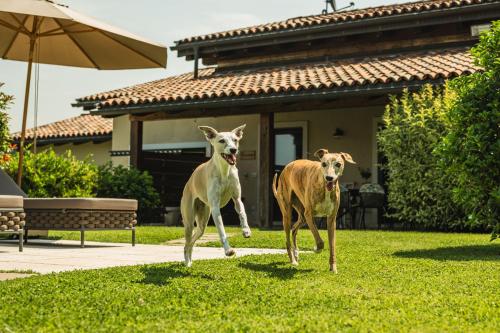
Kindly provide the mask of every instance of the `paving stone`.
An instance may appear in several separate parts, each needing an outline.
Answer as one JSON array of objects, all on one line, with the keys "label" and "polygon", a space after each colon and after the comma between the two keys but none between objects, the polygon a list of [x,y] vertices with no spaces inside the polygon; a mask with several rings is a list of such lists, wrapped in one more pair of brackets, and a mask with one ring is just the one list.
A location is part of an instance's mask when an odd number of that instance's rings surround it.
[{"label": "paving stone", "polygon": [[[79,248],[79,241],[57,240],[31,240],[24,248],[24,252],[18,252],[16,241],[1,241],[0,246],[0,271],[9,271],[13,270],[22,271],[29,270],[43,274],[81,269],[94,269],[119,266],[123,266],[183,261],[183,245],[149,245],[137,244],[134,248],[130,244],[112,243],[86,242],[86,248]],[[218,259],[232,259],[225,257],[223,248],[195,247],[193,253],[193,260]],[[236,250],[237,256],[268,254],[283,254],[287,251],[275,249],[263,249],[241,248]]]}]

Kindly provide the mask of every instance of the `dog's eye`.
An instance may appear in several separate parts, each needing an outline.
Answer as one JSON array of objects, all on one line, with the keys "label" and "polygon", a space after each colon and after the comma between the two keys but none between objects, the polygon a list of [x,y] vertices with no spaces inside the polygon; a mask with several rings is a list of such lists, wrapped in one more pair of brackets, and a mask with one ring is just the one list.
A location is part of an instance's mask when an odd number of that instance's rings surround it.
[{"label": "dog's eye", "polygon": [[225,141],[226,140],[223,139],[219,140],[219,143],[225,143]]},{"label": "dog's eye", "polygon": [[324,161],[322,164],[322,167],[327,167],[327,165]]},{"label": "dog's eye", "polygon": [[341,163],[337,162],[335,165],[335,167],[340,168],[341,167]]}]

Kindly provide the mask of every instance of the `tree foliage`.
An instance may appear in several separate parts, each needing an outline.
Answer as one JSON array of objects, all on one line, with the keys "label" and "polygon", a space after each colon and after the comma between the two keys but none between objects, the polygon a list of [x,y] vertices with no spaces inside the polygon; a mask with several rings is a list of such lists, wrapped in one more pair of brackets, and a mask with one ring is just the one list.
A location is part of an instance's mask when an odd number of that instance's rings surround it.
[{"label": "tree foliage", "polygon": [[160,203],[159,195],[153,185],[153,179],[149,173],[141,171],[133,167],[129,168],[120,165],[115,167],[110,163],[99,167],[99,177],[97,191],[97,197],[104,197],[138,199],[139,210],[157,207]]},{"label": "tree foliage", "polygon": [[388,199],[392,217],[406,223],[415,224],[427,227],[441,229],[457,229],[463,227],[460,223],[463,214],[452,201],[451,194],[454,187],[454,180],[442,172],[439,162],[434,155],[433,151],[439,145],[442,136],[447,130],[447,122],[446,113],[453,98],[451,90],[445,88],[434,88],[430,85],[426,85],[418,92],[410,93],[406,90],[399,98],[392,96],[390,103],[386,108],[383,119],[386,127],[378,133],[378,139],[381,150],[387,157],[388,183]]},{"label": "tree foliage", "polygon": [[449,124],[449,130],[439,150],[439,154],[448,176],[453,178],[457,181],[453,191],[453,197],[467,212],[470,225],[490,225],[494,229],[493,238],[498,237],[500,230],[500,93],[500,21],[495,21],[490,30],[481,35],[479,44],[471,50],[476,65],[482,67],[483,71],[454,79],[450,82],[450,86],[455,92],[456,96],[447,114],[447,120]]},{"label": "tree foliage", "polygon": [[[32,153],[29,149],[26,149],[23,165],[22,190],[30,197],[48,198],[53,197],[94,197],[97,184],[97,167],[88,160],[79,160],[68,150],[64,154],[58,155],[51,149],[41,151],[36,154]],[[17,173],[18,155],[16,152],[7,166],[6,170],[13,179]]]},{"label": "tree foliage", "polygon": [[[9,158],[10,144],[10,137],[8,125],[8,116],[6,111],[13,98],[0,91],[0,166],[7,162]],[[0,87],[4,84],[0,83]]]}]

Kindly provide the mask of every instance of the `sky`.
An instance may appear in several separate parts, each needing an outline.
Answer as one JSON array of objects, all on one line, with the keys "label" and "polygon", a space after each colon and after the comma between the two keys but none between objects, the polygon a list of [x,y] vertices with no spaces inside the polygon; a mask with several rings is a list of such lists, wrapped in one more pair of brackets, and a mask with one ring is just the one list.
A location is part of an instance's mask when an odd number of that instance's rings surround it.
[{"label": "sky", "polygon": [[[175,41],[186,37],[276,21],[294,17],[321,13],[325,6],[325,0],[183,0],[57,0],[77,11],[145,38],[170,47]],[[192,71],[193,63],[177,57],[175,53],[168,50],[167,69],[156,69],[111,71],[47,65],[40,65],[38,109],[38,126],[82,114],[82,109],[70,106],[77,98],[96,93],[132,85]],[[15,97],[14,103],[9,110],[11,132],[19,131],[21,127],[21,118],[27,67],[26,63],[0,59],[0,81],[5,84],[0,90]],[[354,8],[362,8],[394,3],[409,2],[404,0],[356,0]],[[33,113],[34,101],[31,97],[28,128],[33,127],[34,121]],[[350,1],[338,0],[338,8],[347,5]]]}]

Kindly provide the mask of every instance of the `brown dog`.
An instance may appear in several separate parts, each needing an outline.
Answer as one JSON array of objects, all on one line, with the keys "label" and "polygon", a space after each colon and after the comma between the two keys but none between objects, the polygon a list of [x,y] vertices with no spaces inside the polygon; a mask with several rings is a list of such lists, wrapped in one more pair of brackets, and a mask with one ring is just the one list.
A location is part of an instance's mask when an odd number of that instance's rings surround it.
[{"label": "brown dog", "polygon": [[[298,230],[304,223],[308,225],[316,241],[316,251],[320,251],[325,247],[314,221],[314,217],[327,217],[327,224],[330,254],[330,271],[337,273],[335,247],[336,217],[339,206],[339,199],[340,193],[338,179],[342,174],[345,162],[356,164],[348,153],[330,153],[325,149],[319,149],[314,155],[321,161],[299,160],[293,161],[286,166],[279,177],[279,182],[277,186],[277,174],[275,174],[273,182],[273,191],[283,216],[283,222],[286,238],[287,251],[292,265],[298,265],[298,249],[296,239]],[[298,220],[293,226],[293,248],[290,239],[290,234],[292,221],[292,209],[295,209],[298,215]]]}]

